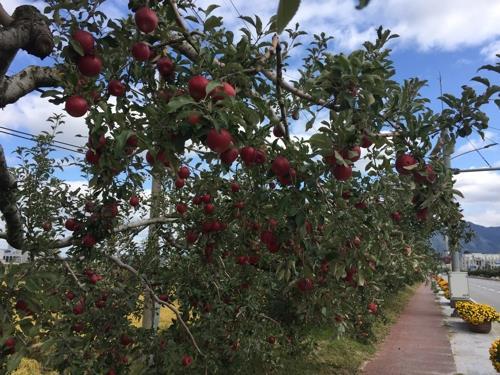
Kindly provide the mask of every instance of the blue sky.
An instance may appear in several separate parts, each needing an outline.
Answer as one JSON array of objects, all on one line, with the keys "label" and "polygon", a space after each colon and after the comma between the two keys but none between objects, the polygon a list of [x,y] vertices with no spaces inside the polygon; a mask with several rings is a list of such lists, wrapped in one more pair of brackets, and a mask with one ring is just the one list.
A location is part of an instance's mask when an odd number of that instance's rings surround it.
[{"label": "blue sky", "polygon": [[[305,30],[311,32],[323,31],[335,37],[330,47],[335,51],[349,51],[360,46],[365,39],[374,39],[376,26],[383,25],[402,36],[391,45],[394,50],[392,57],[395,63],[398,80],[413,77],[429,80],[429,84],[422,93],[433,100],[432,106],[439,110],[439,73],[442,77],[444,92],[459,94],[464,83],[482,90],[481,85],[469,80],[477,74],[478,66],[495,62],[494,55],[500,52],[500,29],[497,24],[500,17],[500,2],[487,0],[421,0],[417,1],[399,0],[373,0],[365,10],[356,12],[353,0],[306,0],[292,22],[299,21]],[[465,193],[465,199],[461,201],[467,219],[483,225],[500,225],[500,174],[493,172],[481,173],[469,173],[457,176],[457,187]],[[0,112],[0,126],[36,133],[48,128],[48,123],[44,121],[51,113],[63,110],[32,94]],[[475,135],[458,143],[456,154],[493,142],[500,142],[500,112],[496,106],[492,105],[487,108],[493,128],[487,131],[487,139],[485,144]],[[232,0],[239,12],[246,15],[258,14],[265,21],[275,12],[278,1],[258,0],[252,1]],[[236,11],[227,0],[209,1],[201,0],[195,2],[201,6],[216,2],[222,6],[216,12],[225,18],[226,25],[235,31],[242,26],[242,21],[236,17]],[[84,134],[85,130],[82,119],[67,118],[67,122],[59,139],[71,143],[83,144],[82,139],[73,138],[78,133]],[[477,153],[473,152],[453,160],[453,167],[464,169],[487,166]],[[8,73],[13,74],[29,64],[40,64],[39,59],[20,53]],[[0,142],[9,154],[18,145],[29,145],[30,142],[0,134]],[[126,0],[107,0],[105,13],[118,15],[126,10]],[[500,166],[500,145],[481,152],[492,165]],[[26,1],[18,0],[5,0],[1,2],[9,13]],[[69,168],[63,173],[66,179],[77,181],[81,179],[78,170]],[[302,125],[299,120],[291,130],[296,133],[303,133]],[[500,76],[490,75],[491,81],[500,85]],[[293,65],[287,75],[292,77],[296,74]],[[35,5],[43,9],[44,1],[35,1]],[[69,152],[59,152],[54,155],[59,158]]]}]

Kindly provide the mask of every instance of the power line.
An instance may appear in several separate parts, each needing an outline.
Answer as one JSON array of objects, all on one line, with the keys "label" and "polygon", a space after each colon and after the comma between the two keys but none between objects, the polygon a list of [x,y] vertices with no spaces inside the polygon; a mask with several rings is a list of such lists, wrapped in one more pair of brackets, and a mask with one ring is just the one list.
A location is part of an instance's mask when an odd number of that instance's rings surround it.
[{"label": "power line", "polygon": [[[36,138],[36,136],[32,134],[25,132],[0,126],[0,129],[3,129],[8,131],[25,135],[35,138]],[[53,140],[52,142],[76,148],[78,149],[83,147],[56,140]]]},{"label": "power line", "polygon": [[[0,133],[3,133],[12,136],[20,138],[34,142],[38,142],[37,141],[36,139],[32,137],[28,137],[20,135],[14,133],[10,133],[6,131],[2,130],[0,130]],[[65,150],[76,153],[84,154],[84,152],[72,149],[52,143],[50,143],[53,147]]]},{"label": "power line", "polygon": [[[463,155],[473,152],[477,151],[475,150],[470,150],[459,154],[452,157],[452,159],[454,159]],[[484,149],[498,145],[498,143],[494,142],[496,143],[489,144],[479,149]]]},{"label": "power line", "polygon": [[491,166],[490,164],[482,154],[479,150],[480,149],[477,149],[471,141],[467,138],[467,140],[472,147],[473,147],[474,151],[476,151],[483,160],[488,166],[489,167],[491,168]]}]

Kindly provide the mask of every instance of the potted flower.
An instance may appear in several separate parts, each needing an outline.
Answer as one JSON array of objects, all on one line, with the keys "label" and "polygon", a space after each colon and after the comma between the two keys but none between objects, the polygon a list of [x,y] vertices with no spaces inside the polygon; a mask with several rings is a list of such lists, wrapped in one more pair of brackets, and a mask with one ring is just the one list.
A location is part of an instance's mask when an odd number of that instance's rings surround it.
[{"label": "potted flower", "polygon": [[491,322],[500,320],[500,314],[491,306],[468,301],[458,301],[456,304],[456,309],[460,317],[467,322],[470,330],[477,333],[489,333],[491,330]]},{"label": "potted flower", "polygon": [[494,368],[496,369],[496,371],[500,373],[500,339],[498,339],[492,343],[492,345],[489,350],[490,358]]}]

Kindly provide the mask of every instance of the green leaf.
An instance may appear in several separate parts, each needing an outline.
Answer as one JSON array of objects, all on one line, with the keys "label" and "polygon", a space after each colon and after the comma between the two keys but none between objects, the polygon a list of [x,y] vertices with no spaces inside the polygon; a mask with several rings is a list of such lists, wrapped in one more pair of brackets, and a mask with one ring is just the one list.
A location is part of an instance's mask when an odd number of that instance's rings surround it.
[{"label": "green leaf", "polygon": [[359,0],[359,4],[356,7],[356,9],[360,10],[367,6],[369,4],[370,0]]},{"label": "green leaf", "polygon": [[188,104],[195,104],[194,100],[190,97],[186,96],[177,96],[179,97],[174,97],[167,105],[167,113],[171,113],[176,111],[183,106],[187,105]]},{"label": "green leaf", "polygon": [[488,79],[482,77],[476,76],[477,77],[473,77],[471,80],[479,82],[487,86],[488,88],[490,85],[490,83]]},{"label": "green leaf", "polygon": [[222,24],[221,19],[220,17],[212,16],[205,21],[204,28],[205,31],[208,31],[217,27],[221,25]]},{"label": "green leaf", "polygon": [[207,94],[211,93],[215,88],[220,86],[222,85],[220,81],[213,80],[215,81],[212,81],[207,85],[205,90]]},{"label": "green leaf", "polygon": [[296,13],[300,5],[300,0],[280,0],[278,8],[276,27],[277,28],[276,33],[281,34],[285,28],[292,19]]},{"label": "green leaf", "polygon": [[85,54],[81,45],[79,42],[73,39],[70,39],[69,42],[71,46],[80,56],[84,56],[84,54]]},{"label": "green leaf", "polygon": [[55,96],[59,94],[60,94],[60,92],[56,90],[46,90],[48,91],[44,91],[41,95],[42,99],[43,98],[51,96]]}]

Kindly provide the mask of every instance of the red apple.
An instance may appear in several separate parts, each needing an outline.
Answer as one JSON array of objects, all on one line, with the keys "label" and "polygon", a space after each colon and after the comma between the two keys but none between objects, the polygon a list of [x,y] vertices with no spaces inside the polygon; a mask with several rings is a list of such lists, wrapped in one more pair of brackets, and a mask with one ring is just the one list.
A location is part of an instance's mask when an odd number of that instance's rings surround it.
[{"label": "red apple", "polygon": [[101,72],[102,68],[102,60],[98,56],[90,55],[85,55],[87,56],[80,57],[77,64],[79,71],[85,76],[92,77],[97,75]]},{"label": "red apple", "polygon": [[72,218],[70,218],[66,220],[65,224],[65,228],[70,231],[75,231],[79,228],[79,224],[76,219]]},{"label": "red apple", "polygon": [[273,135],[278,138],[284,137],[285,134],[283,126],[280,124],[273,126]]},{"label": "red apple", "polygon": [[337,164],[332,168],[332,172],[333,172],[335,178],[340,181],[345,181],[349,180],[352,176],[352,167],[348,165],[341,165]]},{"label": "red apple", "polygon": [[398,211],[394,211],[396,212],[391,213],[391,217],[394,222],[400,222],[402,218],[401,213]]},{"label": "red apple", "polygon": [[88,163],[92,165],[97,165],[99,162],[100,158],[100,154],[97,153],[93,150],[88,149],[86,153],[85,158]]},{"label": "red apple", "polygon": [[133,134],[129,136],[126,142],[126,144],[128,147],[135,148],[138,146],[138,139],[137,135]]},{"label": "red apple", "polygon": [[354,146],[352,147],[343,149],[340,153],[343,159],[346,160],[350,160],[351,162],[355,162],[359,160],[361,155],[361,150],[360,146]]},{"label": "red apple", "polygon": [[397,157],[395,166],[398,173],[403,175],[407,175],[411,174],[413,169],[417,166],[418,162],[417,161],[412,155],[406,154],[401,154]]},{"label": "red apple", "polygon": [[96,244],[96,240],[94,236],[92,234],[88,233],[82,238],[82,243],[81,241],[82,246],[87,247],[92,247]]},{"label": "red apple", "polygon": [[256,154],[256,149],[250,146],[245,146],[239,150],[240,155],[245,165],[249,166],[254,163]]},{"label": "red apple", "polygon": [[208,133],[206,142],[208,147],[213,151],[218,153],[222,153],[229,148],[232,141],[232,137],[230,133],[225,129],[221,129],[218,131],[213,127]]},{"label": "red apple", "polygon": [[190,171],[188,167],[186,166],[181,166],[178,171],[177,173],[179,177],[185,179],[189,177],[190,173]]},{"label": "red apple", "polygon": [[188,244],[192,244],[196,242],[197,240],[199,235],[198,234],[196,231],[191,230],[186,233],[186,240]]},{"label": "red apple", "polygon": [[205,98],[206,96],[206,88],[209,83],[209,82],[205,77],[201,76],[198,75],[191,78],[188,82],[188,90],[191,97],[197,101],[199,101]]},{"label": "red apple", "polygon": [[423,171],[421,170],[415,170],[413,174],[415,182],[419,183],[420,184],[424,184],[428,183],[431,184],[435,182],[437,177],[436,173],[431,165],[427,164],[427,166],[426,164]]},{"label": "red apple", "polygon": [[73,95],[66,99],[65,108],[69,115],[73,117],[81,117],[85,115],[89,108],[86,99],[81,96],[77,95]]},{"label": "red apple", "polygon": [[9,354],[11,354],[15,353],[16,339],[13,337],[8,337],[4,342],[3,346]]},{"label": "red apple", "polygon": [[138,206],[140,201],[138,196],[134,195],[132,195],[129,200],[129,204],[133,207],[137,207]]},{"label": "red apple", "polygon": [[139,61],[148,61],[150,57],[151,53],[151,50],[148,44],[144,42],[136,42],[132,47],[131,51],[134,58]]},{"label": "red apple", "polygon": [[290,170],[290,166],[289,162],[287,158],[282,156],[278,156],[273,162],[271,168],[271,169],[275,175],[280,176],[284,176],[288,174]]},{"label": "red apple", "polygon": [[230,165],[238,158],[239,152],[237,148],[232,147],[220,154],[220,158],[223,164],[231,166]]},{"label": "red apple", "polygon": [[91,54],[93,51],[95,42],[93,36],[89,32],[81,30],[78,30],[73,33],[72,38],[79,43],[83,50],[84,54]]},{"label": "red apple", "polygon": [[154,11],[147,7],[142,7],[136,11],[135,16],[135,21],[137,28],[141,31],[145,33],[150,33],[154,31],[158,25],[158,17]]},{"label": "red apple", "polygon": [[186,119],[189,124],[193,126],[197,125],[201,120],[201,116],[199,114],[195,113],[190,113]]},{"label": "red apple", "polygon": [[204,206],[204,212],[207,214],[212,214],[214,212],[215,208],[215,206],[213,204],[209,203]]},{"label": "red apple", "polygon": [[181,189],[185,184],[185,180],[179,177],[177,177],[175,181],[175,185],[177,189]]},{"label": "red apple", "polygon": [[189,367],[192,363],[193,360],[191,356],[185,354],[182,358],[182,366],[185,367]]},{"label": "red apple", "polygon": [[372,303],[369,304],[368,307],[369,312],[373,314],[376,314],[378,309],[378,305],[377,304],[372,302]]},{"label": "red apple", "polygon": [[428,217],[428,208],[420,208],[422,209],[418,209],[416,213],[416,217],[418,221],[426,221]]},{"label": "red apple", "polygon": [[180,203],[176,205],[176,210],[178,213],[182,215],[187,212],[188,208],[186,204]]},{"label": "red apple", "polygon": [[257,164],[263,164],[265,163],[267,159],[266,154],[264,150],[257,149],[255,153],[255,155],[254,162]]},{"label": "red apple", "polygon": [[313,281],[312,279],[308,278],[302,278],[297,282],[297,286],[300,291],[302,292],[306,292],[311,290],[314,288]]},{"label": "red apple", "polygon": [[159,72],[163,77],[167,77],[171,75],[174,71],[175,69],[175,65],[173,61],[169,58],[167,57],[163,57],[158,60],[157,64],[157,68]]},{"label": "red apple", "polygon": [[226,82],[225,82],[220,86],[215,87],[210,93],[211,98],[212,96],[212,100],[217,101],[222,100],[227,97],[234,97],[236,96],[236,92],[233,86]]},{"label": "red apple", "polygon": [[52,223],[48,221],[47,221],[43,223],[42,224],[42,229],[47,232],[51,230],[52,228]]},{"label": "red apple", "polygon": [[73,312],[75,315],[79,315],[83,313],[85,309],[85,308],[83,300],[79,300],[81,301],[77,302],[73,308]]},{"label": "red apple", "polygon": [[121,82],[119,80],[113,79],[109,81],[108,88],[108,92],[112,95],[117,97],[121,97],[125,95],[126,90],[126,86]]},{"label": "red apple", "polygon": [[373,143],[369,136],[365,134],[362,138],[361,141],[361,147],[364,148],[369,148]]},{"label": "red apple", "polygon": [[211,198],[212,198],[210,194],[205,194],[201,196],[201,201],[206,204],[211,202]]},{"label": "red apple", "polygon": [[231,182],[231,186],[230,184],[231,190],[233,192],[239,192],[240,188],[240,185],[236,182]]}]

